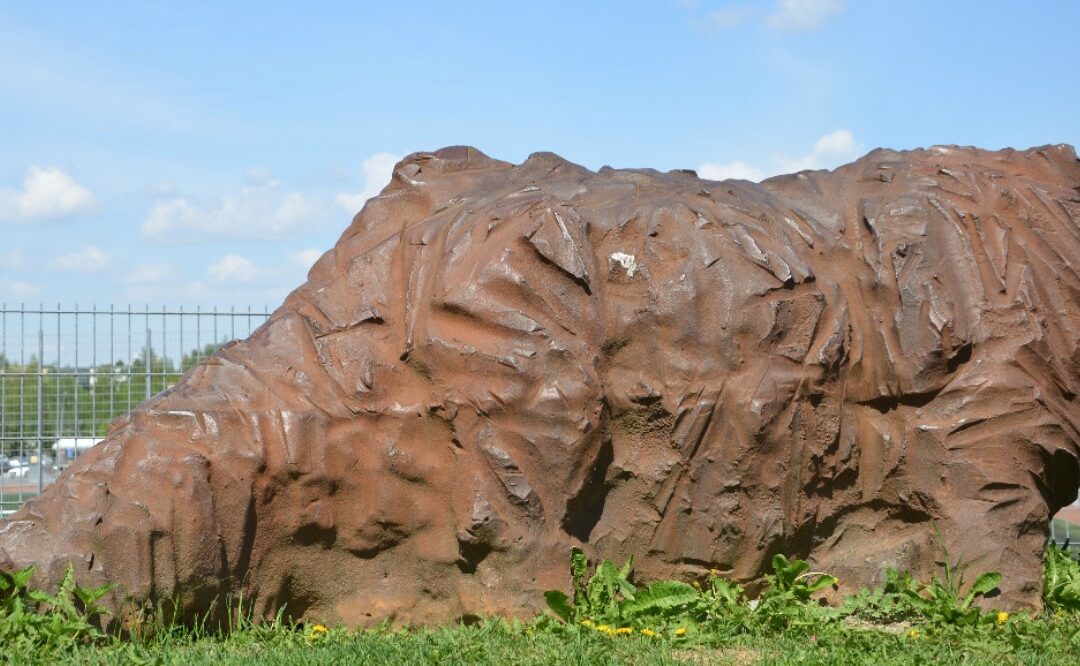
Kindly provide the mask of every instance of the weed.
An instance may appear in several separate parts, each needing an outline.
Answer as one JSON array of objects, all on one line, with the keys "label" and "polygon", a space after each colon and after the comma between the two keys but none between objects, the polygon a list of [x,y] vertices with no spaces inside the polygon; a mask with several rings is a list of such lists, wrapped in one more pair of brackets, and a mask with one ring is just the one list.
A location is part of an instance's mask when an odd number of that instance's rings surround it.
[{"label": "weed", "polygon": [[964,566],[959,559],[953,561],[942,543],[944,555],[942,575],[933,577],[929,584],[918,584],[908,576],[903,579],[901,592],[908,601],[923,617],[928,623],[958,625],[973,625],[990,617],[993,613],[985,613],[973,603],[979,598],[987,595],[998,588],[1002,580],[1001,574],[996,572],[987,572],[979,575],[965,593],[964,588]]},{"label": "weed", "polygon": [[838,581],[835,577],[823,572],[810,572],[808,562],[797,559],[789,560],[780,553],[772,558],[773,573],[765,576],[766,587],[754,609],[754,617],[767,626],[776,629],[781,629],[800,625],[809,626],[831,618],[833,614],[812,600],[812,595],[818,592],[837,585]]},{"label": "weed", "polygon": [[632,557],[620,569],[608,560],[603,560],[592,576],[588,578],[588,562],[582,549],[574,548],[571,553],[571,570],[573,593],[573,602],[560,590],[548,591],[545,595],[548,605],[559,617],[568,622],[587,620],[596,623],[617,623],[622,619],[624,602],[634,600],[636,589],[629,580],[632,569]]},{"label": "weed", "polygon": [[883,586],[872,590],[863,587],[856,593],[845,598],[840,608],[841,615],[881,625],[908,622],[916,619],[919,613],[912,604],[908,595],[909,591],[919,592],[919,584],[906,572],[901,572],[891,567],[886,570],[886,579]]},{"label": "weed", "polygon": [[70,564],[56,594],[51,595],[41,590],[28,588],[33,566],[7,574],[0,571],[0,644],[10,649],[50,652],[69,648],[74,645],[106,638],[93,622],[107,612],[98,602],[110,591],[110,585],[88,590],[75,584],[73,568]]},{"label": "weed", "polygon": [[1054,612],[1071,613],[1080,613],[1080,562],[1071,558],[1067,549],[1068,544],[1061,548],[1054,544],[1050,544],[1045,553],[1043,598],[1047,608]]},{"label": "weed", "polygon": [[[713,573],[689,584],[675,580],[635,584],[631,561],[619,566],[607,560],[591,566],[581,549],[571,552],[572,590],[546,594],[552,612],[530,621],[487,619],[473,625],[426,629],[379,628],[355,631],[287,620],[283,610],[272,621],[256,621],[244,597],[228,600],[191,624],[176,624],[175,603],[146,614],[143,630],[126,639],[104,635],[94,627],[106,589],[82,590],[69,572],[56,595],[29,589],[30,570],[0,576],[0,663],[146,664],[235,663],[289,664],[332,663],[433,663],[484,664],[737,662],[742,663],[1038,663],[1071,665],[1080,648],[1080,624],[1074,611],[1079,565],[1061,550],[1052,548],[1046,553],[1046,613],[1040,616],[981,611],[974,603],[1001,580],[997,574],[984,574],[965,586],[962,566],[947,557],[941,574],[925,584],[906,573],[890,570],[882,587],[848,596],[840,607],[825,607],[818,594],[839,582],[829,574],[812,571],[804,561],[776,556],[759,597],[751,602],[742,587]],[[848,616],[861,622],[841,622]]]},{"label": "weed", "polygon": [[562,591],[552,590],[545,595],[549,607],[558,617],[571,624],[582,624],[602,632],[622,626],[668,633],[673,637],[687,638],[721,629],[731,632],[747,630],[756,625],[778,628],[818,623],[829,610],[811,599],[815,593],[837,584],[837,578],[824,573],[809,571],[809,564],[801,560],[790,560],[779,554],[772,559],[773,573],[765,577],[766,589],[754,604],[748,603],[742,587],[711,572],[704,586],[671,580],[654,582],[641,590],[631,583],[632,560],[619,567],[608,560],[602,560],[590,578],[587,558],[580,549],[574,548],[571,554],[573,601]]}]

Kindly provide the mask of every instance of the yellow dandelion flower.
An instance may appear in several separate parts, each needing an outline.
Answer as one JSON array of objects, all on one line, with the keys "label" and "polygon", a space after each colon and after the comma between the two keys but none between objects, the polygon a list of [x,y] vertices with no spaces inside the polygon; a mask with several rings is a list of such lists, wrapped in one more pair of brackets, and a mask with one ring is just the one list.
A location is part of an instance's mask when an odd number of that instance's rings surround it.
[{"label": "yellow dandelion flower", "polygon": [[590,620],[589,619],[585,619],[580,622],[580,624],[586,627],[593,627],[594,623]]},{"label": "yellow dandelion flower", "polygon": [[633,633],[633,629],[629,627],[621,627],[617,629],[616,628],[615,633],[618,634],[629,634]]},{"label": "yellow dandelion flower", "polygon": [[646,628],[641,629],[642,634],[648,637],[655,637],[657,633],[653,630]]},{"label": "yellow dandelion flower", "polygon": [[918,639],[921,635],[918,629],[913,628],[908,631],[907,636],[913,639]]},{"label": "yellow dandelion flower", "polygon": [[611,629],[612,628],[605,624],[601,624],[596,626],[596,630],[602,632],[607,632],[611,630]]},{"label": "yellow dandelion flower", "polygon": [[719,577],[722,573],[717,569],[711,569],[710,568],[709,573],[713,576]]},{"label": "yellow dandelion flower", "polygon": [[682,636],[686,634],[687,632],[687,628],[685,627],[680,627],[674,631],[674,635],[678,636]]},{"label": "yellow dandelion flower", "polygon": [[309,632],[308,636],[310,640],[314,640],[324,635],[328,634],[329,630],[325,626],[320,624],[315,624],[317,625],[312,626]]},{"label": "yellow dandelion flower", "polygon": [[997,624],[1003,624],[1008,621],[1009,615],[1007,612],[1002,611],[997,614],[996,619]]}]

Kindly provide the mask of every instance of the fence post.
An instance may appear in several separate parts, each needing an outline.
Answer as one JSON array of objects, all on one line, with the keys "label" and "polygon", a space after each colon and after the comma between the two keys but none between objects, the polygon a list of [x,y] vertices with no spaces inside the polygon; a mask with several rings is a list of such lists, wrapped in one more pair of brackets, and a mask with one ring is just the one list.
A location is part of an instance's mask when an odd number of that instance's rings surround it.
[{"label": "fence post", "polygon": [[44,336],[42,323],[39,319],[39,347],[38,362],[36,424],[37,434],[38,485],[38,493],[40,494],[44,487],[43,435],[44,423],[43,415],[44,395]]},{"label": "fence post", "polygon": [[145,399],[149,400],[152,396],[151,389],[152,376],[151,371],[152,362],[151,341],[151,331],[147,325],[146,332],[145,361]]}]

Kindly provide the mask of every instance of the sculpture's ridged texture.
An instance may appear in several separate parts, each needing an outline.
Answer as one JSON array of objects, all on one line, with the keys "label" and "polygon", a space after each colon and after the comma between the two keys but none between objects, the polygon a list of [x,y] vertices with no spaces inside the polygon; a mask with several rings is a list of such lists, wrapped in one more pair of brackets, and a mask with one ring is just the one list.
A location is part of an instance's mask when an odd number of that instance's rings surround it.
[{"label": "sculpture's ridged texture", "polygon": [[545,153],[514,167],[464,147],[411,155],[272,318],[248,340],[228,347],[114,427],[111,435],[0,529],[0,567],[39,563],[44,580],[55,580],[69,560],[87,584],[115,582],[118,605],[176,598],[192,613],[226,591],[241,590],[268,614],[285,603],[291,614],[357,623],[379,620],[442,621],[465,615],[536,610],[542,589],[567,586],[566,551],[581,542],[592,556],[635,559],[641,577],[692,577],[714,567],[747,581],[777,552],[807,557],[851,586],[878,582],[889,564],[927,576],[946,547],[974,569],[1005,573],[999,606],[1037,605],[1048,516],[1075,497],[1080,477],[1080,166],[1071,147],[1051,146],[1022,152],[945,148],[900,153],[880,150],[833,172],[811,172],[754,183],[702,181],[689,173],[601,169],[595,173]]}]

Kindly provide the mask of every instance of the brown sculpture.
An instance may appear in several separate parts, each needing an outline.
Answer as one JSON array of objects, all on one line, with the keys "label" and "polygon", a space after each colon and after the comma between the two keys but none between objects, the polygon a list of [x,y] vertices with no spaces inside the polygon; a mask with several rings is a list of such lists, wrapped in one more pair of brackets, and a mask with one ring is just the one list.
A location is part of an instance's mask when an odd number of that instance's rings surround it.
[{"label": "brown sculpture", "polygon": [[775,552],[804,557],[851,585],[878,583],[890,564],[927,577],[946,548],[976,571],[1003,571],[1000,608],[1038,605],[1048,517],[1075,497],[1080,480],[1080,165],[1072,148],[1060,144],[1019,152],[949,147],[903,152],[880,150],[832,172],[807,172],[754,183],[703,181],[692,173],[582,168],[546,152],[515,166],[462,147],[411,155],[267,323],[246,341],[229,346],[113,427],[111,435],[0,528],[0,567],[38,564],[41,582],[55,582],[70,561],[85,585],[113,582],[117,610],[175,598],[184,613],[202,612],[226,592],[243,592],[261,611],[350,623],[447,621],[469,615],[535,612],[546,588],[567,587],[566,558],[571,545],[620,561],[633,554],[641,578],[695,577],[714,567],[743,582],[755,578]]}]

